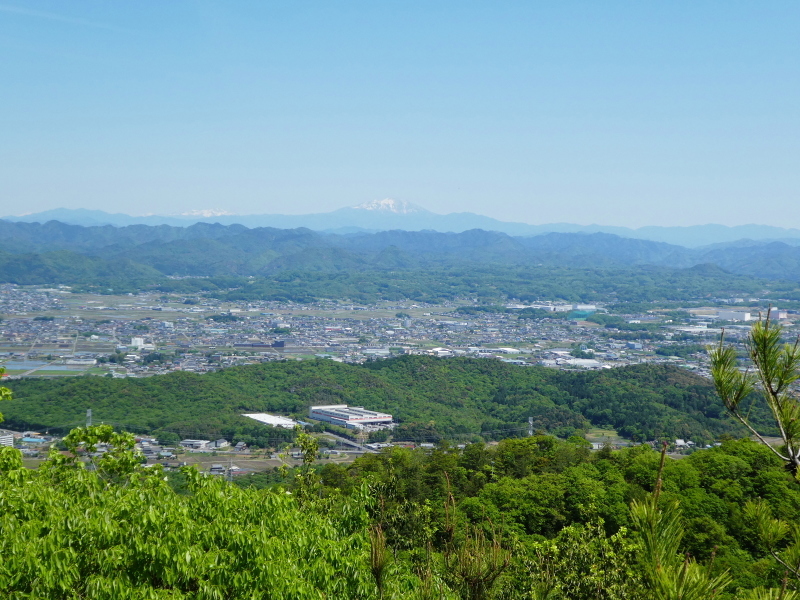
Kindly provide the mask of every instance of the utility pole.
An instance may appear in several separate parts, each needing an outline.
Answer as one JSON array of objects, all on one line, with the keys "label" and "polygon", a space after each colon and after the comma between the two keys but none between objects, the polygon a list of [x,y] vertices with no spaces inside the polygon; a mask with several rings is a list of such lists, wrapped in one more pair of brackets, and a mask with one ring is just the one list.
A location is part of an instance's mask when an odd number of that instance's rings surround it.
[{"label": "utility pole", "polygon": [[534,433],[533,426],[533,418],[531,415],[528,419],[528,437],[532,437]]},{"label": "utility pole", "polygon": [[86,426],[87,428],[92,426],[92,409],[87,409],[86,418]]}]

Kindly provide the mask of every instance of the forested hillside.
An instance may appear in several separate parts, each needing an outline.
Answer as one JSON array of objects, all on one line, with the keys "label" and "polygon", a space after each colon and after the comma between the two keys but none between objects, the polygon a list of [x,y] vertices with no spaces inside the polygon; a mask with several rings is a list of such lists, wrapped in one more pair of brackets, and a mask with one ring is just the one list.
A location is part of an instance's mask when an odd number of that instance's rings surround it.
[{"label": "forested hillside", "polygon": [[[476,229],[455,233],[395,230],[372,233],[337,234],[316,232],[306,228],[286,229],[200,223],[187,227],[132,225],[123,227],[103,226],[82,227],[52,221],[44,224],[0,221],[0,252],[27,256],[26,261],[48,261],[33,256],[65,252],[95,257],[102,261],[131,261],[162,276],[214,276],[267,277],[289,270],[337,272],[342,271],[382,271],[389,269],[463,268],[489,265],[509,268],[531,265],[582,268],[628,268],[645,265],[658,267],[683,268],[709,263],[740,275],[773,279],[800,279],[800,246],[777,241],[769,243],[741,243],[691,249],[675,245],[602,233],[550,233],[523,237]],[[5,281],[17,281],[22,274],[4,274]],[[6,255],[0,262],[12,260]]]},{"label": "forested hillside", "polygon": [[160,283],[157,289],[186,293],[193,290],[208,289],[211,295],[230,300],[254,300],[259,299],[309,301],[315,298],[349,298],[357,302],[372,302],[378,299],[397,300],[408,298],[416,301],[437,302],[467,297],[491,300],[510,298],[533,302],[541,298],[560,298],[572,302],[618,302],[684,301],[703,297],[731,295],[736,290],[758,293],[766,289],[778,291],[783,298],[800,298],[796,283],[767,281],[729,274],[712,265],[700,265],[686,270],[644,266],[630,269],[600,269],[534,266],[514,268],[476,266],[468,268],[410,270],[396,269],[387,274],[380,272],[331,272],[287,271],[275,276],[245,281],[229,278],[195,280],[187,279]]},{"label": "forested hillside", "polygon": [[91,408],[96,420],[121,426],[136,432],[169,432],[186,437],[221,435],[233,441],[267,444],[269,438],[283,435],[239,415],[248,412],[277,412],[305,416],[309,405],[343,403],[389,412],[399,421],[396,438],[420,441],[494,439],[519,435],[533,416],[535,429],[564,436],[591,427],[614,428],[633,439],[684,438],[706,443],[723,434],[741,435],[745,432],[725,414],[708,381],[675,367],[642,365],[589,373],[565,372],[539,367],[519,367],[493,360],[410,356],[357,366],[328,361],[279,362],[226,369],[206,375],[176,373],[141,379],[84,377],[53,380],[27,379],[10,383],[17,400],[6,409],[6,419],[12,427],[65,431],[82,422],[86,409]]},{"label": "forested hillside", "polygon": [[436,302],[465,296],[532,300],[543,297],[571,301],[683,301],[702,297],[759,294],[768,289],[786,299],[800,299],[796,279],[800,277],[800,248],[779,243],[694,250],[658,242],[623,238],[609,234],[549,234],[523,238],[490,231],[474,230],[458,233],[391,231],[345,235],[325,234],[305,229],[245,228],[239,225],[198,224],[188,227],[134,225],[120,228],[109,226],[84,227],[59,223],[12,223],[0,220],[0,282],[26,285],[65,284],[84,291],[125,293],[149,289],[191,294],[200,292],[230,299],[311,301],[320,298],[346,298],[359,302],[401,299]]}]

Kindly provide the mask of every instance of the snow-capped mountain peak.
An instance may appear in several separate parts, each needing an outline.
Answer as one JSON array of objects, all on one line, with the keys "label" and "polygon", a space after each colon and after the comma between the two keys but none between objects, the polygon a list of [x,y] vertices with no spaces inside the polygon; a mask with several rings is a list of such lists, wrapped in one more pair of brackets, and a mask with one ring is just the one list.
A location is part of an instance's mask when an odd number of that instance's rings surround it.
[{"label": "snow-capped mountain peak", "polygon": [[219,209],[197,209],[186,212],[182,212],[180,216],[198,217],[211,218],[209,217],[227,216],[231,216],[234,214],[227,211]]},{"label": "snow-capped mountain peak", "polygon": [[373,200],[351,207],[355,209],[373,211],[385,213],[391,213],[404,215],[413,213],[428,212],[421,207],[404,200],[398,200],[387,198],[382,200]]}]

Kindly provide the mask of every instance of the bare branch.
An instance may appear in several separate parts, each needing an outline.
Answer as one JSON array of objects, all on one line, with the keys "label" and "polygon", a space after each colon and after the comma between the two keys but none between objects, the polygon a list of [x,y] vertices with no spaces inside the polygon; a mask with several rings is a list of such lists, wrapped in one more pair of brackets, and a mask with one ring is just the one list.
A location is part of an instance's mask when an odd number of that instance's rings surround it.
[{"label": "bare branch", "polygon": [[731,414],[735,417],[746,427],[768,448],[777,456],[782,460],[786,462],[792,462],[792,459],[790,457],[786,457],[781,454],[772,446],[765,440],[763,436],[759,433],[737,412],[732,411]]}]

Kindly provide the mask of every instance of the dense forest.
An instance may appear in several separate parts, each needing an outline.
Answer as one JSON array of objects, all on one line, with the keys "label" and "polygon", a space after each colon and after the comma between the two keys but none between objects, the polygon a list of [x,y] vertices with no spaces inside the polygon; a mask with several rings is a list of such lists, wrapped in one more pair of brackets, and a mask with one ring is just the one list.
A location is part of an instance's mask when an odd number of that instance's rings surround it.
[{"label": "dense forest", "polygon": [[379,299],[394,300],[410,299],[415,301],[436,303],[461,298],[492,300],[513,298],[532,303],[542,298],[561,299],[572,302],[672,302],[714,297],[724,297],[741,293],[763,295],[766,289],[787,299],[800,299],[800,290],[795,282],[772,281],[730,274],[712,265],[702,265],[685,269],[645,266],[626,268],[585,268],[541,265],[519,267],[475,265],[465,268],[411,270],[396,268],[389,271],[337,272],[295,270],[244,282],[234,279],[172,280],[158,284],[157,289],[168,292],[187,293],[205,288],[211,296],[229,300],[286,300],[305,302],[320,298],[348,298],[356,302],[369,303]]},{"label": "dense forest", "polygon": [[64,284],[72,286],[73,290],[97,293],[133,293],[147,290],[188,295],[202,294],[222,300],[239,301],[269,300],[305,303],[327,298],[348,299],[353,302],[367,304],[382,300],[406,300],[435,303],[463,298],[499,301],[513,298],[532,302],[542,298],[561,299],[572,302],[677,302],[745,294],[765,296],[767,292],[785,299],[800,299],[796,282],[777,281],[730,274],[711,264],[682,269],[647,266],[624,268],[589,268],[549,266],[480,266],[421,269],[398,268],[357,271],[318,269],[289,269],[266,276],[243,277],[230,275],[171,279],[154,269],[129,260],[107,260],[66,251],[32,255],[13,255],[0,251],[0,282],[24,285]]},{"label": "dense forest", "polygon": [[[86,409],[91,408],[95,419],[141,433],[156,433],[166,438],[219,436],[261,446],[275,445],[273,440],[287,438],[286,430],[268,428],[240,415],[249,412],[276,412],[305,418],[310,405],[343,403],[391,413],[399,423],[394,438],[422,442],[436,442],[440,440],[490,440],[516,436],[528,428],[528,418],[533,416],[535,429],[566,437],[591,427],[611,428],[634,440],[685,438],[708,444],[723,434],[741,436],[745,431],[726,414],[708,381],[676,366],[639,365],[597,372],[570,372],[537,367],[520,367],[495,360],[407,356],[357,366],[324,360],[279,362],[231,368],[204,375],[180,372],[140,379],[116,379],[86,376],[60,379],[25,379],[9,383],[17,399],[5,411],[8,423],[15,428],[66,432],[83,421]],[[767,423],[759,408],[752,410],[756,423]]]},{"label": "dense forest", "polygon": [[[727,440],[718,448],[698,451],[683,460],[665,459],[646,445],[615,451],[591,452],[582,438],[560,441],[547,435],[503,440],[496,447],[473,443],[461,450],[442,444],[430,452],[397,448],[359,458],[349,467],[318,460],[314,437],[299,434],[305,465],[275,478],[284,482],[265,485],[255,475],[233,483],[186,468],[164,474],[160,466],[142,468],[133,450],[133,436],[113,432],[109,425],[74,430],[64,441],[69,453],[54,452],[37,471],[24,469],[18,450],[0,447],[0,528],[0,594],[7,598],[90,599],[251,599],[300,600],[324,598],[450,600],[795,600],[799,577],[785,567],[797,558],[798,541],[789,524],[800,520],[800,485],[767,448],[750,440]],[[110,445],[104,454],[94,453],[101,441]]]}]

